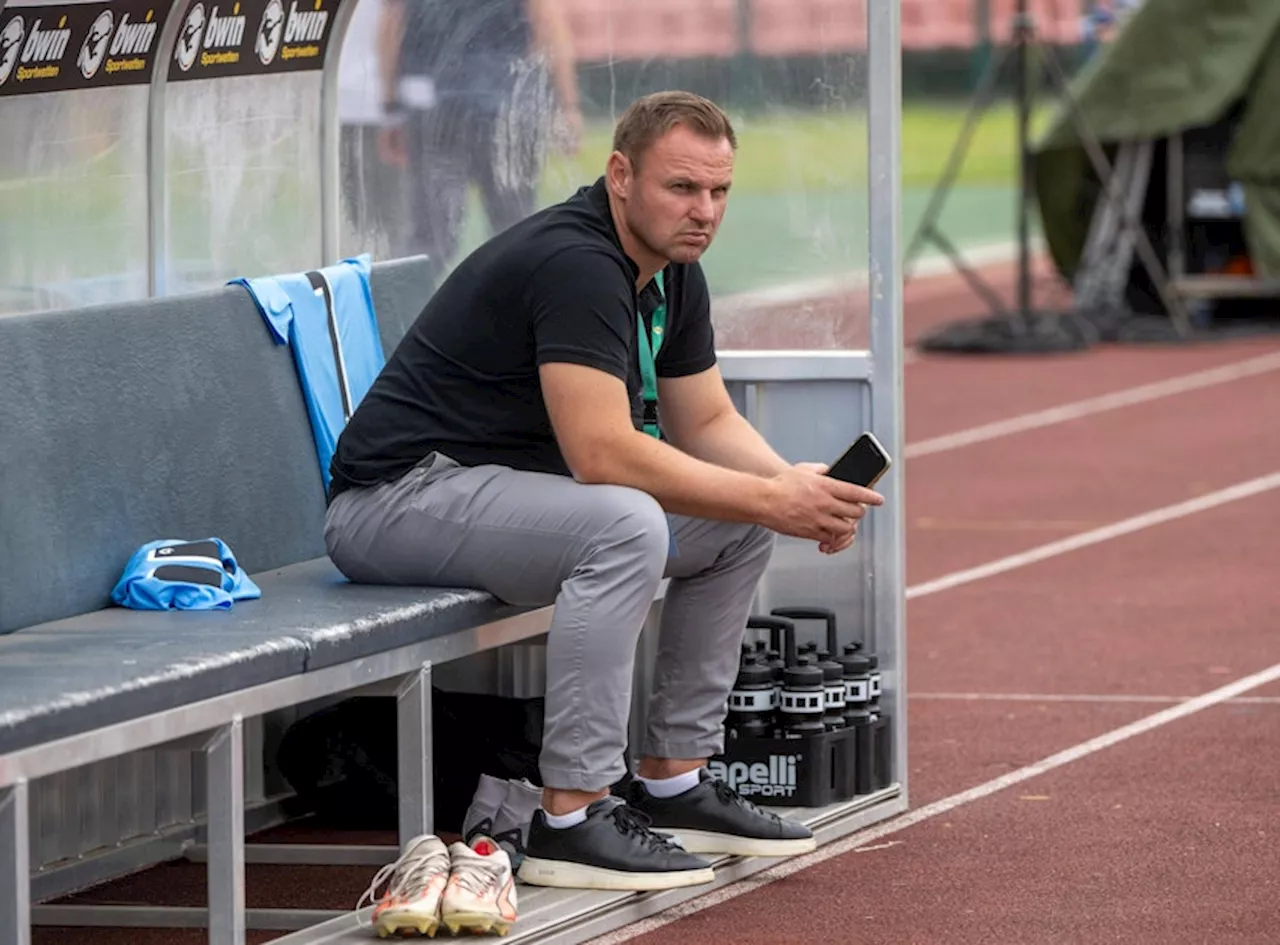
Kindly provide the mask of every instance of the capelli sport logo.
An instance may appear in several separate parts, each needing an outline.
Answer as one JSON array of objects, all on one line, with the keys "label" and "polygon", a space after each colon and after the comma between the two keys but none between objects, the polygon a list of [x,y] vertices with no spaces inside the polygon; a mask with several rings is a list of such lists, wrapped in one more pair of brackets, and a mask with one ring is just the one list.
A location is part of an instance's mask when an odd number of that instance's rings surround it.
[{"label": "capelli sport logo", "polygon": [[19,58],[25,33],[25,24],[22,16],[14,16],[5,26],[0,35],[0,85],[4,85],[12,74]]}]

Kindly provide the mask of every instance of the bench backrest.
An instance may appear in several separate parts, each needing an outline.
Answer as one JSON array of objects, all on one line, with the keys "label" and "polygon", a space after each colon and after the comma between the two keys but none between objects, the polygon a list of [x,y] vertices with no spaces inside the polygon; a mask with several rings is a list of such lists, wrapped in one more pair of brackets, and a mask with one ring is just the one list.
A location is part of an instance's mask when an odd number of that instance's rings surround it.
[{"label": "bench backrest", "polygon": [[[131,553],[147,540],[217,536],[228,542],[247,571],[261,571],[323,555],[323,487],[313,439],[291,351],[274,343],[248,292],[239,286],[153,300],[0,318],[0,633],[103,608]],[[390,352],[421,309],[431,288],[424,258],[374,265],[373,294],[385,351]]]}]

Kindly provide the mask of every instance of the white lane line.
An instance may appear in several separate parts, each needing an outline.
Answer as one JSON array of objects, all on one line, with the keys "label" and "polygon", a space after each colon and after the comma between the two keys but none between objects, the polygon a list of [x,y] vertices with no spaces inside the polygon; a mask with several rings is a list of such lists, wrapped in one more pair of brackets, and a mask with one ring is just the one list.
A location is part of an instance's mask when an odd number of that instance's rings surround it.
[{"label": "white lane line", "polygon": [[1280,488],[1280,471],[1155,510],[993,561],[983,565],[951,573],[905,589],[906,600],[913,600],[1001,574],[1076,550],[1140,531],[1222,505]]},{"label": "white lane line", "polygon": [[905,458],[914,458],[942,452],[1097,414],[1214,386],[1280,369],[1280,352],[1261,356],[1069,403],[993,422],[909,444],[904,449]]},{"label": "white lane line", "polygon": [[[1196,697],[1137,694],[1089,694],[973,693],[924,692],[920,693],[908,693],[908,700],[986,702],[1071,703],[1149,704],[1176,704],[1188,701]],[[1231,704],[1250,705],[1280,705],[1280,697],[1242,697],[1231,700]]]},{"label": "white lane line", "polygon": [[1232,700],[1246,692],[1280,680],[1280,663],[1266,669],[1049,756],[1037,762],[824,846],[813,852],[786,860],[745,880],[719,889],[593,941],[593,945],[614,945],[665,926],[677,920],[730,900],[837,856],[864,848],[881,839],[954,810],[1168,724]]}]

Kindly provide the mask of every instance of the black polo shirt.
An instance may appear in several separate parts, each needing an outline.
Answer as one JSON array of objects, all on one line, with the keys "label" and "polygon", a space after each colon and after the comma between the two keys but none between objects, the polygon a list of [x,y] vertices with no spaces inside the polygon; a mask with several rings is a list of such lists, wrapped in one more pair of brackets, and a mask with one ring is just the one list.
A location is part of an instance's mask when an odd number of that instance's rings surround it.
[{"label": "black polo shirt", "polygon": [[[642,387],[637,351],[637,311],[648,319],[660,299],[655,284],[648,284],[638,298],[634,287],[639,268],[623,252],[610,216],[603,178],[566,200],[539,212],[499,234],[467,257],[438,289],[396,349],[341,434],[331,464],[333,497],[349,486],[369,486],[398,478],[433,451],[443,452],[464,465],[499,464],[523,470],[570,474],[556,441],[541,392],[538,368],[543,363],[566,362],[595,367],[627,382],[635,428],[642,428]],[[707,370],[716,363],[707,283],[699,265],[670,264],[666,269],[667,327],[656,365],[659,377],[685,376]]]}]

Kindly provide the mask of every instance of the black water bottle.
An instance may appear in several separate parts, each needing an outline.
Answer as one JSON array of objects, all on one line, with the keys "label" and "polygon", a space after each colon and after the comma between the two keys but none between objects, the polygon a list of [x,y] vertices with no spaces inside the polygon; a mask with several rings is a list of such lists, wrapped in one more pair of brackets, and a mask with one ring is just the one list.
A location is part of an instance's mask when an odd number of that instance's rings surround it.
[{"label": "black water bottle", "polygon": [[738,675],[730,694],[726,724],[730,738],[767,738],[772,735],[777,704],[777,698],[770,668],[758,657],[751,645],[744,645]]},{"label": "black water bottle", "polygon": [[872,793],[878,783],[875,746],[876,723],[877,719],[870,707],[870,681],[872,662],[867,656],[859,652],[860,646],[852,643],[846,645],[840,661],[845,672],[846,698],[845,717],[848,727],[853,729],[854,747],[854,793],[860,795]]},{"label": "black water bottle", "polygon": [[852,712],[869,712],[871,681],[872,661],[864,654],[860,652],[860,644],[850,643],[844,646],[843,654],[837,659],[841,666],[845,690],[845,713],[847,721]]},{"label": "black water bottle", "polygon": [[815,651],[816,665],[822,670],[824,681],[824,727],[828,732],[846,727],[844,716],[846,701],[843,665],[835,659],[839,647],[837,620],[835,613],[827,608],[803,607],[775,608],[772,613],[777,616],[795,620],[820,620],[825,623],[826,651]]},{"label": "black water bottle", "polygon": [[872,782],[875,789],[886,788],[891,782],[891,763],[892,759],[891,728],[889,718],[884,712],[880,702],[881,690],[881,676],[878,666],[878,657],[873,653],[862,653],[869,663],[868,672],[868,711],[871,717],[873,769]]},{"label": "black water bottle", "polygon": [[783,674],[783,682],[779,710],[780,727],[784,738],[804,738],[823,734],[824,689],[822,671],[814,665],[801,664],[797,655],[793,630],[787,634],[786,644],[787,664]]},{"label": "black water bottle", "polygon": [[794,636],[794,625],[792,621],[773,616],[761,615],[750,615],[746,623],[747,629],[770,630],[769,648],[765,650],[763,663],[769,669],[774,690],[774,699],[775,711],[771,721],[776,731],[779,721],[776,708],[780,703],[785,665],[783,654],[784,641],[787,636]]},{"label": "black water bottle", "polygon": [[827,731],[835,731],[844,728],[845,692],[841,664],[831,659],[829,651],[819,651],[817,667],[823,671],[824,687],[824,726]]}]

